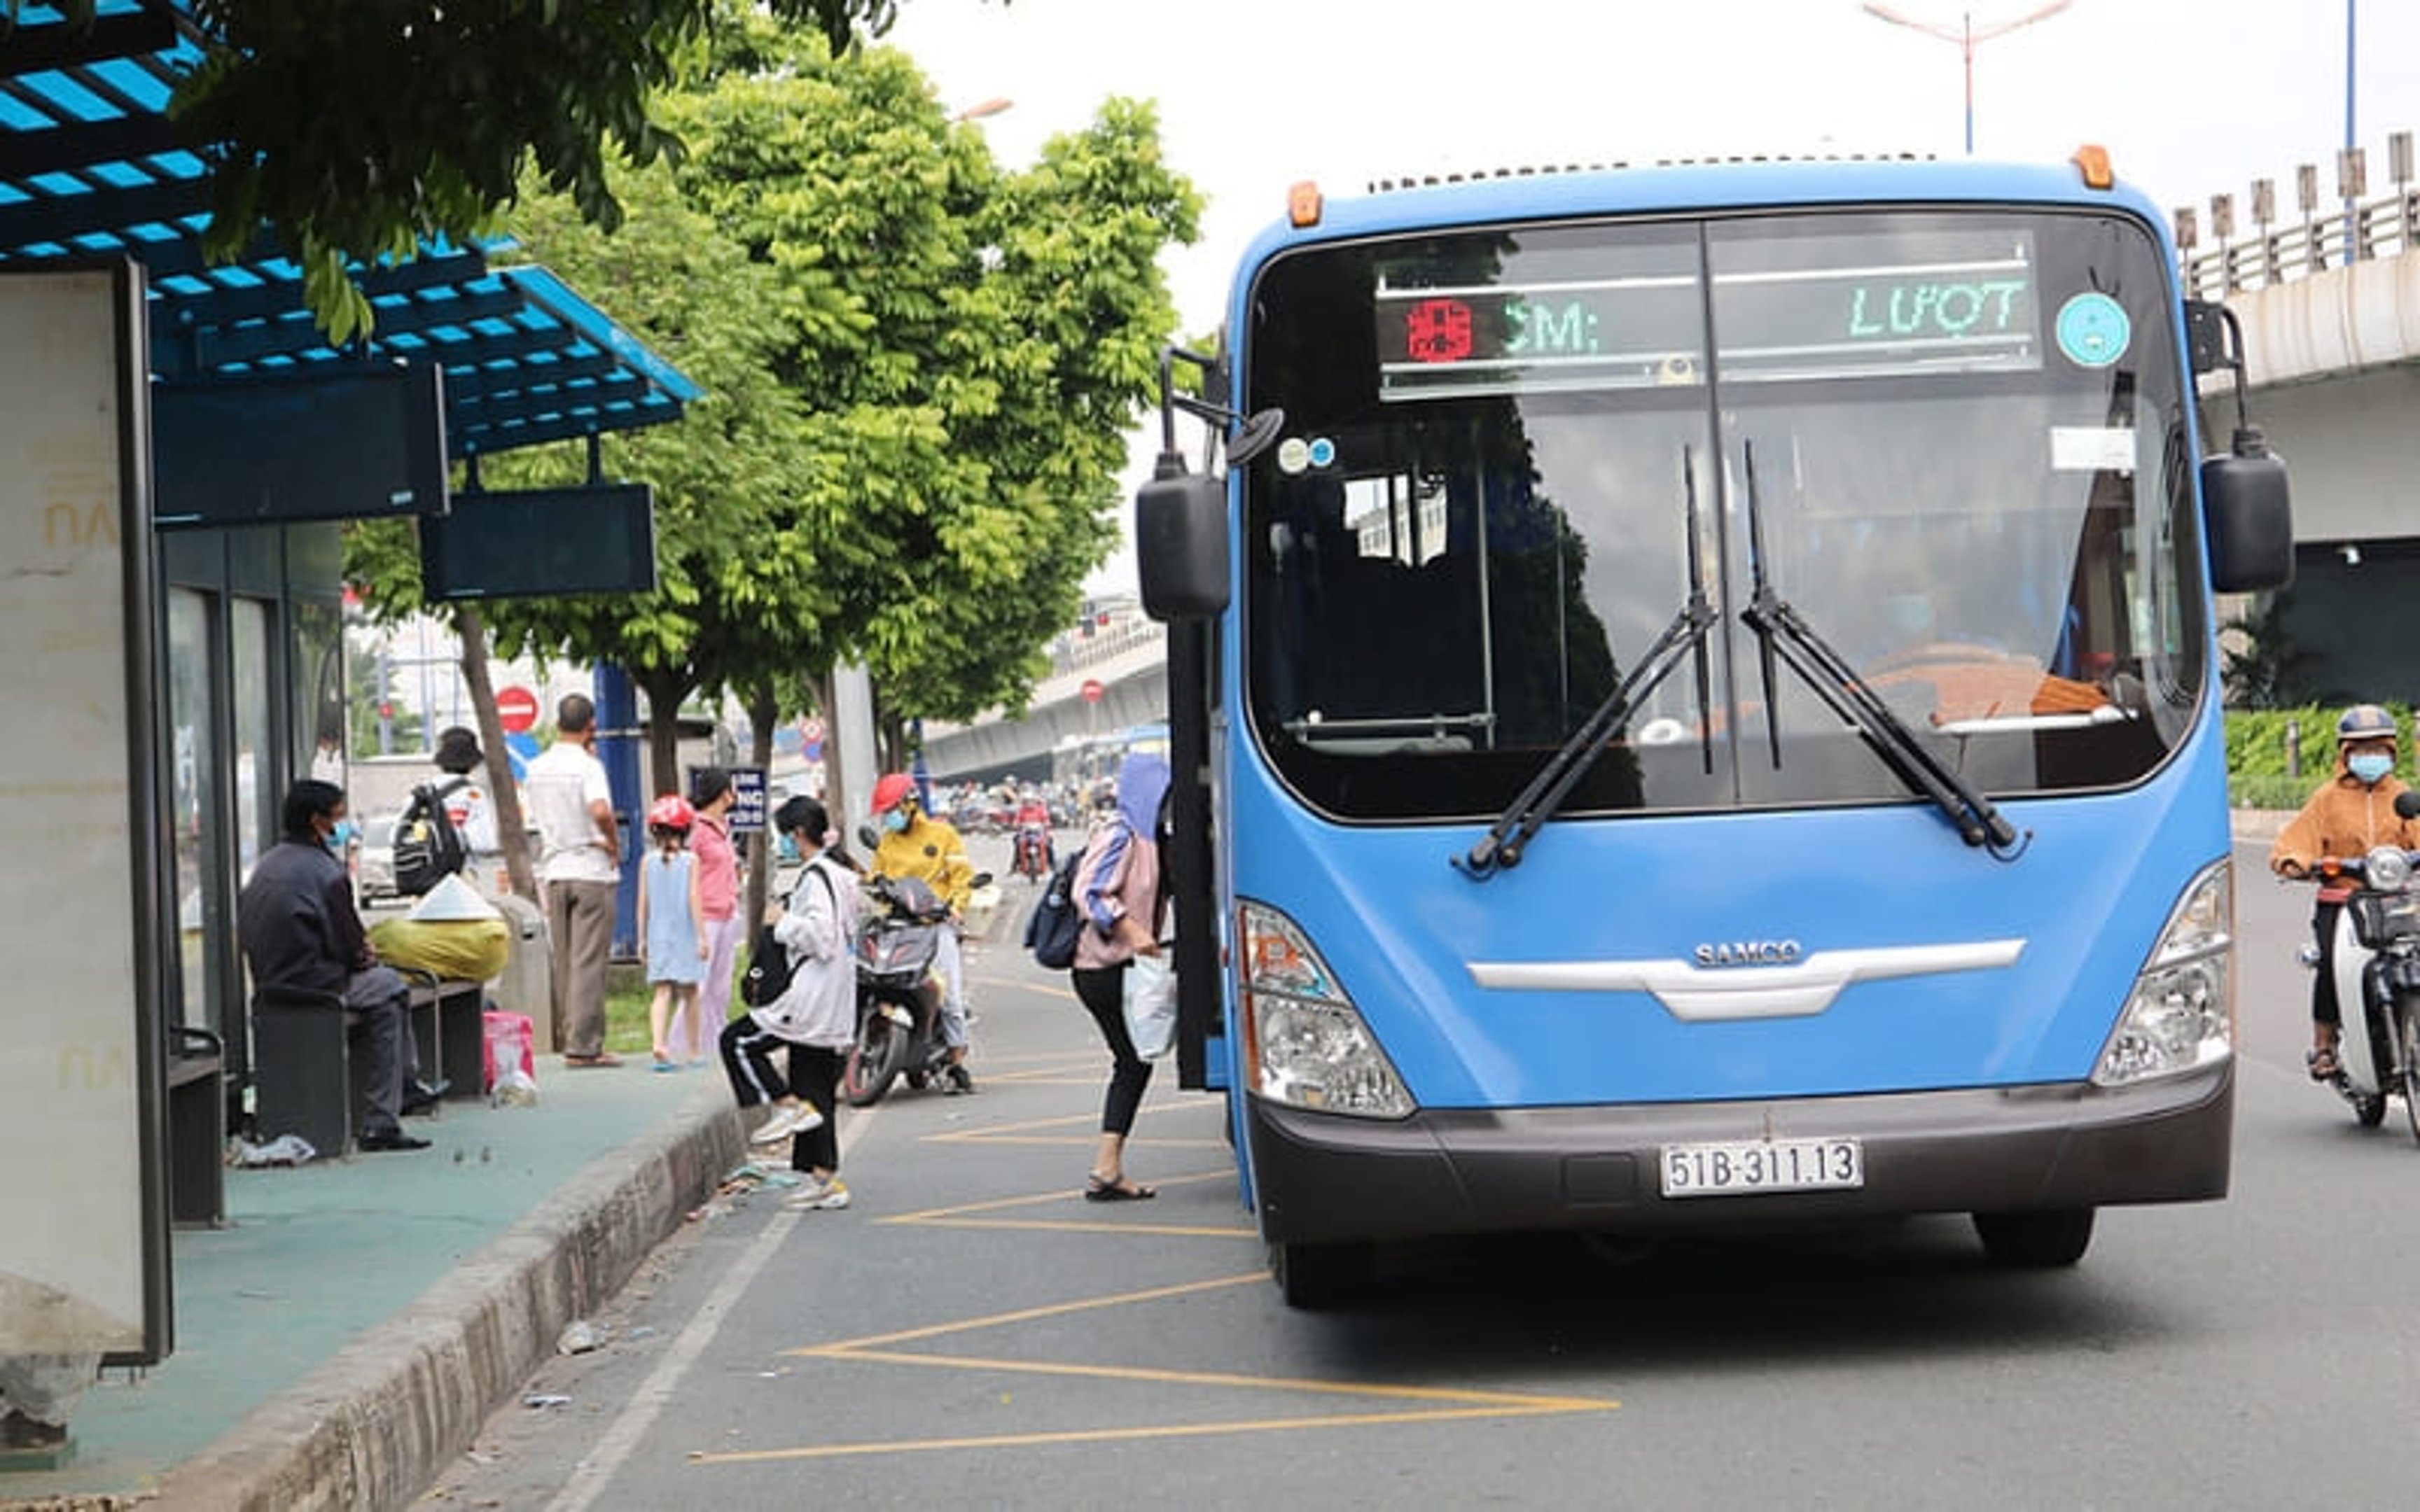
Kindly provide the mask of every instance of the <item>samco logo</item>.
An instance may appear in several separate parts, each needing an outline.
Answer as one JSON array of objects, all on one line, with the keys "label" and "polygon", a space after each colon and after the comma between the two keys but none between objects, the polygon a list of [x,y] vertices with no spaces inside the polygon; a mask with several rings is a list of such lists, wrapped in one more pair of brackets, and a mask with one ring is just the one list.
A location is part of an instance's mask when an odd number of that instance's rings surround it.
[{"label": "samco logo", "polygon": [[1694,963],[1702,967],[1788,964],[1799,962],[1805,954],[1802,945],[1794,939],[1699,944],[1693,951]]}]

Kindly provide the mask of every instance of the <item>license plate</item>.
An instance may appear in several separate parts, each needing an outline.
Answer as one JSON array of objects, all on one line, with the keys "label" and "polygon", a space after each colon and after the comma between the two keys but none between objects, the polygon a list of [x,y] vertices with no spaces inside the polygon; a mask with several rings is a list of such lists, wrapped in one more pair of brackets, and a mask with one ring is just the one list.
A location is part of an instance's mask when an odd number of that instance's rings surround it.
[{"label": "license plate", "polygon": [[1861,1142],[1852,1137],[1695,1143],[1665,1146],[1661,1152],[1661,1193],[1667,1198],[1862,1187],[1864,1177]]}]

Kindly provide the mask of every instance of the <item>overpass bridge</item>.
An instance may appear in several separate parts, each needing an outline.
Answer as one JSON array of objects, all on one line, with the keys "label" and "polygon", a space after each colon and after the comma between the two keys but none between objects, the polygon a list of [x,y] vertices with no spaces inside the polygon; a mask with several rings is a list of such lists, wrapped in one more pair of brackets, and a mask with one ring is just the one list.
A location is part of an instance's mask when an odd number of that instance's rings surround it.
[{"label": "overpass bridge", "polygon": [[[2297,583],[2278,598],[2273,629],[2305,658],[2304,693],[2317,700],[2389,699],[2420,703],[2420,184],[2413,183],[2412,132],[2390,138],[2392,193],[2319,210],[2316,167],[2297,170],[2301,218],[2279,223],[2273,181],[2256,179],[2243,202],[2255,234],[2238,238],[2234,194],[2173,212],[2186,294],[2227,302],[2243,326],[2252,417],[2290,469],[2297,544]],[[987,718],[967,727],[927,727],[926,762],[938,778],[1047,772],[1051,753],[1086,738],[1166,718],[1165,633],[1137,613],[1121,613],[1091,637],[1063,637],[1052,675],[1038,686],[1023,719]],[[2222,446],[2234,423],[2231,395],[2207,388],[2208,444]],[[1088,682],[1101,685],[1097,703],[1082,697]]]}]

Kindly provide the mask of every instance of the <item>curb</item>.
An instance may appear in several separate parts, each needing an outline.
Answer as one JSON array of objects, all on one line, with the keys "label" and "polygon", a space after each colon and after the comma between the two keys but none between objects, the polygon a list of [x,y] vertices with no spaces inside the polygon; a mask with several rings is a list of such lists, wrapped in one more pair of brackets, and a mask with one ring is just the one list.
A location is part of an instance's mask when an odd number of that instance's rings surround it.
[{"label": "curb", "polygon": [[399,1315],[368,1333],[294,1387],[257,1409],[215,1443],[170,1471],[157,1492],[163,1504],[218,1512],[294,1512],[298,1509],[403,1508],[413,1501],[469,1446],[486,1421],[553,1350],[562,1329],[612,1296],[745,1152],[727,1090],[718,1081],[686,1100],[673,1118],[591,1164],[502,1237],[459,1265]]}]

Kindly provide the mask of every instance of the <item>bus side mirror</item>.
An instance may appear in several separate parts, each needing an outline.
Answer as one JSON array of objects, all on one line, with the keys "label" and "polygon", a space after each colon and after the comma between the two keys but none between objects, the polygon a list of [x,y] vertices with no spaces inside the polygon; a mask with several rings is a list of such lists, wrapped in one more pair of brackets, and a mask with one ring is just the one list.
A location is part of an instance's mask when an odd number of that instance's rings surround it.
[{"label": "bus side mirror", "polygon": [[1230,591],[1226,491],[1222,478],[1190,472],[1176,454],[1163,453],[1153,479],[1138,490],[1135,505],[1135,537],[1139,582],[1143,608],[1152,618],[1164,622],[1218,617],[1228,608]]},{"label": "bus side mirror", "polygon": [[2287,471],[2284,462],[2267,450],[2257,429],[2238,430],[2232,454],[2205,459],[2200,472],[2214,590],[2225,594],[2284,588],[2293,580],[2293,544]]}]

